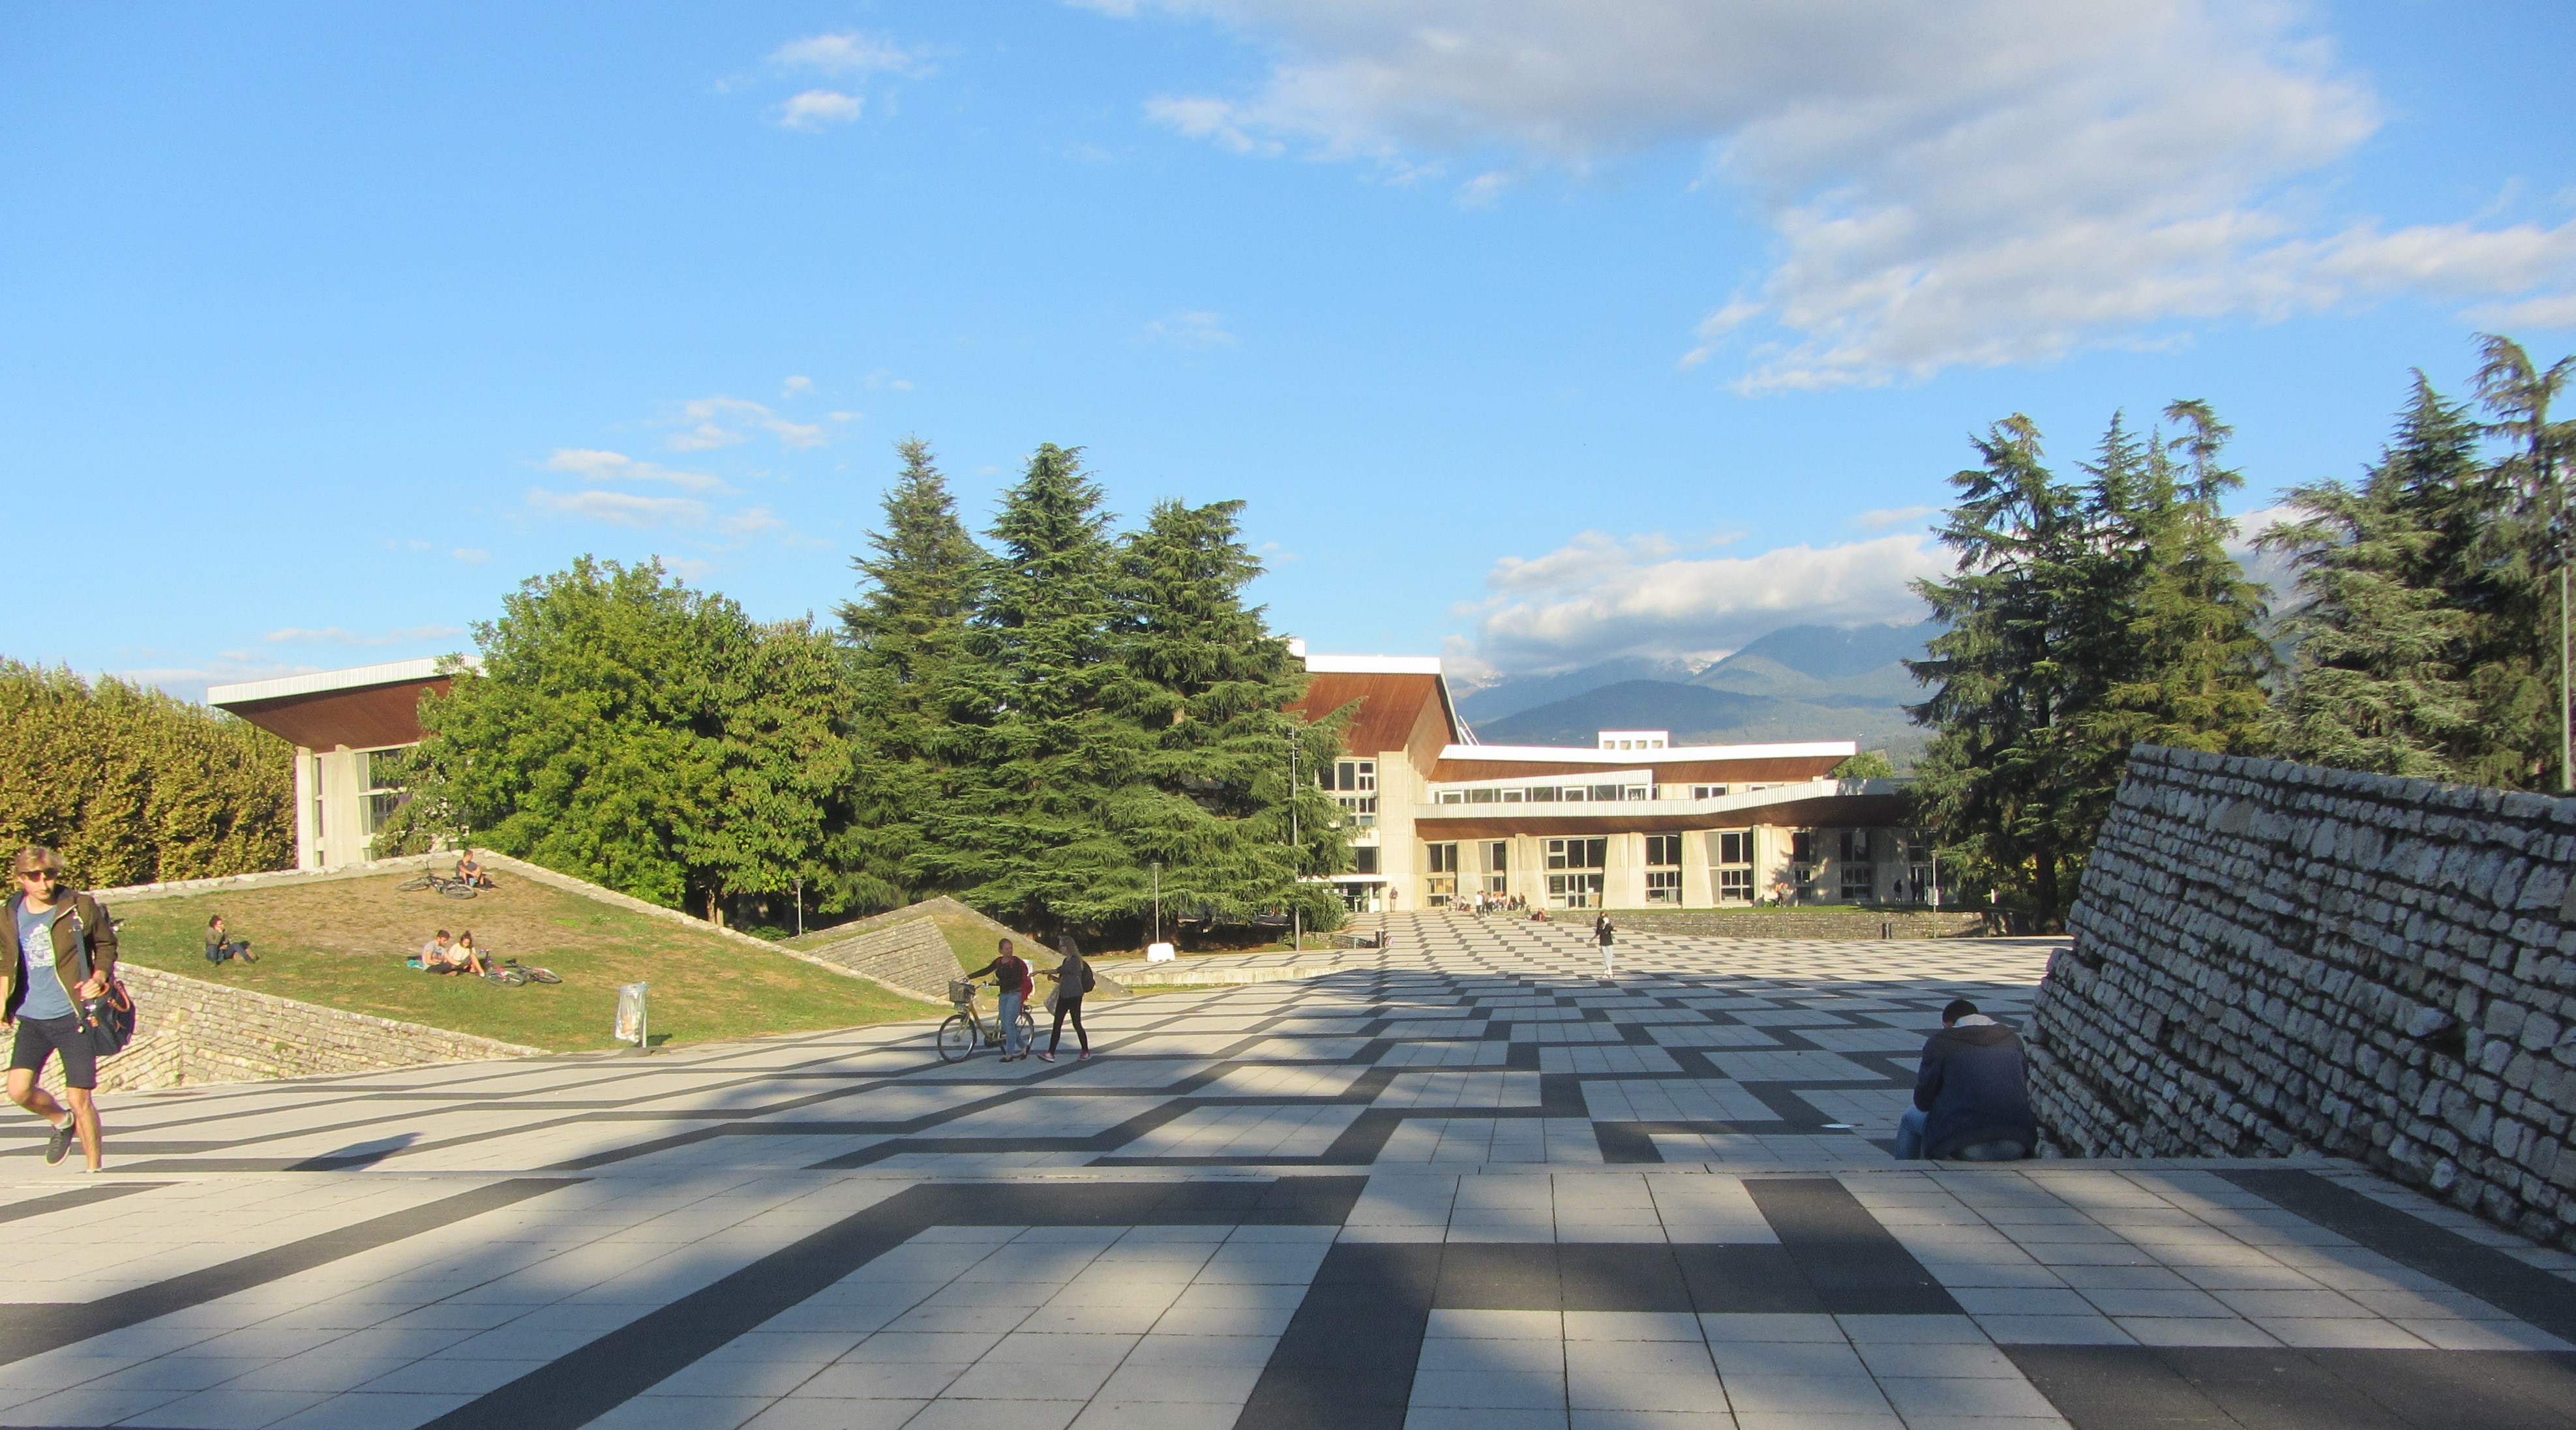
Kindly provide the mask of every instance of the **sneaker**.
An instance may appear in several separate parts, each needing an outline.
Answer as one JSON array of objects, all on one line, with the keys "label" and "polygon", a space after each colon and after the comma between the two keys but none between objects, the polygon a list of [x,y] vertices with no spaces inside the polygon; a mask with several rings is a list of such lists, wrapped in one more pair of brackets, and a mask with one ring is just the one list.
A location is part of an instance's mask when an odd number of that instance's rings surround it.
[{"label": "sneaker", "polygon": [[1051,1064],[1058,1061],[1053,1053],[1041,1053],[1037,1055],[1041,1060]]},{"label": "sneaker", "polygon": [[45,1152],[45,1160],[48,1165],[58,1164],[66,1157],[75,1132],[73,1120],[67,1117],[63,1123],[53,1128]]},{"label": "sneaker", "polygon": [[1078,1060],[1089,1060],[1093,1055],[1089,1049],[1083,1049],[1078,1056]]}]

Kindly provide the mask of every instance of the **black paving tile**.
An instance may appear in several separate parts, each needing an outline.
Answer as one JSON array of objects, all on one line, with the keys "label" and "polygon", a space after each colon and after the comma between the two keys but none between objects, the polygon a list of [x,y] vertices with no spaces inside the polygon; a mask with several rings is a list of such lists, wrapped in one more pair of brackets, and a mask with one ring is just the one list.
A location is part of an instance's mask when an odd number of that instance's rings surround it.
[{"label": "black paving tile", "polygon": [[2494,1248],[2306,1171],[2261,1169],[2220,1172],[2224,1179],[2411,1269],[2437,1279],[2565,1340],[2576,1341],[2576,1283],[2518,1260]]},{"label": "black paving tile", "polygon": [[1803,1277],[1814,1288],[1823,1310],[1839,1314],[1961,1314],[1959,1305],[1921,1265],[1838,1181],[1830,1178],[1748,1178],[1744,1185]]}]

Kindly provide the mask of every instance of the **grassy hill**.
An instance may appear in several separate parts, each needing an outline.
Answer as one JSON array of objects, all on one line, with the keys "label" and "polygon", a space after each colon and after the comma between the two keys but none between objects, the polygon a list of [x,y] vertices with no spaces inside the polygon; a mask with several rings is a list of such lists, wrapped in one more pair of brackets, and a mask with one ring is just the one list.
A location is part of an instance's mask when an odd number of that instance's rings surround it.
[{"label": "grassy hill", "polygon": [[[618,985],[647,981],[656,1042],[696,1043],[923,1017],[935,1010],[856,978],[508,875],[472,902],[394,890],[409,874],[391,875],[136,901],[110,908],[122,922],[122,957],[147,967],[290,998],[558,1051],[608,1048]],[[509,988],[473,977],[429,975],[402,965],[439,928],[471,931],[488,952],[556,970],[564,983]],[[204,926],[220,912],[233,936],[250,938],[259,963],[210,967],[202,957]]]}]

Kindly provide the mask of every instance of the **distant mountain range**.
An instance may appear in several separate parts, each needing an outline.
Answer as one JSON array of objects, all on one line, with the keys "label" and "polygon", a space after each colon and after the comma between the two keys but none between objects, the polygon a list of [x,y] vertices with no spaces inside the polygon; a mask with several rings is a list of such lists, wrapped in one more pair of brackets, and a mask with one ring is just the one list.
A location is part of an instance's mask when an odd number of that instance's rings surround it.
[{"label": "distant mountain range", "polygon": [[1677,744],[1761,743],[1854,738],[1863,749],[1886,749],[1901,767],[1919,754],[1927,734],[1908,720],[1900,707],[1924,695],[1900,661],[1923,658],[1925,643],[1939,628],[1928,622],[1912,626],[1792,627],[1776,631],[1703,668],[1630,656],[1555,675],[1506,677],[1458,698],[1458,708],[1481,740],[1492,744],[1591,745],[1602,729],[1664,729]]}]

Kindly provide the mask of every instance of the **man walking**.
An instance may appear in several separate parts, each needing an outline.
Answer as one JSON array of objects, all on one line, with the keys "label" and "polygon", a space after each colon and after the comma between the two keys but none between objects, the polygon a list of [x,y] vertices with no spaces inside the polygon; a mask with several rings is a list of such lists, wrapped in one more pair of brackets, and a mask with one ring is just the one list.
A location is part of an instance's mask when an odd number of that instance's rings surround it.
[{"label": "man walking", "polygon": [[1022,1038],[1020,1016],[1026,1001],[1034,992],[1034,982],[1030,965],[1016,954],[1013,940],[1007,937],[999,940],[997,956],[986,965],[967,974],[969,979],[994,974],[999,988],[999,1017],[1003,1032],[1002,1062],[1021,1060],[1027,1056],[1028,1050]]},{"label": "man walking", "polygon": [[[62,861],[54,849],[30,845],[18,851],[12,864],[17,888],[7,901],[19,957],[5,962],[5,979],[0,979],[0,1025],[14,1027],[14,1046],[6,1086],[10,1100],[47,1120],[54,1128],[45,1153],[49,1165],[62,1161],[76,1132],[90,1173],[102,1167],[102,1130],[95,1106],[96,1058],[75,1000],[103,995],[117,960],[116,934],[105,909],[90,895],[61,888]],[[60,1054],[69,1109],[36,1084],[47,1060]]]},{"label": "man walking", "polygon": [[1606,909],[1597,916],[1593,931],[1599,946],[1602,958],[1602,979],[1615,978],[1615,927]]}]

